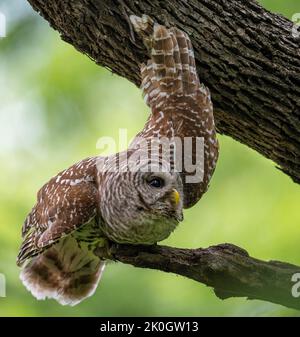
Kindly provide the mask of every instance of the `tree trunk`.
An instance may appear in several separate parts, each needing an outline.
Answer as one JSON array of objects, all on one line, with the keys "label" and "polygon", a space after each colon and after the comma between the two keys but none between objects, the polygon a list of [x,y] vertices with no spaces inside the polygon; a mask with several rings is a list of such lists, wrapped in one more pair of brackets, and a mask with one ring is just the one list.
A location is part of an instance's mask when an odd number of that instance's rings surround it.
[{"label": "tree trunk", "polygon": [[242,1],[238,0],[153,0],[149,1],[111,0],[29,0],[30,4],[50,23],[52,27],[60,32],[62,39],[68,42],[101,65],[137,84],[141,81],[138,64],[146,58],[146,51],[141,42],[134,34],[128,18],[130,14],[147,14],[162,24],[177,26],[190,35],[195,51],[200,79],[211,89],[218,132],[228,135],[254,149],[273,161],[296,182],[300,182],[300,42],[292,33],[292,22],[279,15],[268,12],[253,0]]}]

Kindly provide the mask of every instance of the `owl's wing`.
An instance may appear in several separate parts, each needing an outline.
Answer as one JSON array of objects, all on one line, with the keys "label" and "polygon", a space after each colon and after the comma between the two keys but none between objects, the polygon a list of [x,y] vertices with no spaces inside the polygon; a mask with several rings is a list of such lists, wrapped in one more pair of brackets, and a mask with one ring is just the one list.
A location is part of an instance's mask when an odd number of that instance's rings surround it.
[{"label": "owl's wing", "polygon": [[146,104],[149,105],[153,112],[162,110],[166,102],[169,103],[171,96],[189,96],[194,95],[201,86],[197,73],[193,49],[190,39],[186,33],[174,27],[169,29],[164,26],[156,24],[147,15],[141,18],[134,16],[130,16],[135,28],[141,35],[145,44],[150,50],[151,57],[146,64],[141,64],[141,87]]},{"label": "owl's wing", "polygon": [[52,298],[64,305],[75,305],[95,292],[105,266],[105,261],[94,254],[94,248],[100,244],[106,244],[98,225],[97,208],[98,193],[96,179],[96,158],[89,158],[78,163],[54,177],[39,191],[37,203],[27,218],[23,227],[23,243],[21,247],[17,263],[22,267],[20,278],[27,289],[38,299]]},{"label": "owl's wing", "polygon": [[59,174],[42,187],[38,194],[37,202],[25,221],[22,230],[23,242],[17,260],[17,265],[22,265],[24,261],[39,254],[63,237],[82,226],[90,222],[96,215],[97,192],[95,180],[95,158],[89,158],[76,164]]},{"label": "owl's wing", "polygon": [[[218,157],[218,145],[213,114],[213,107],[209,90],[200,82],[196,68],[194,53],[189,36],[184,32],[176,28],[167,28],[154,22],[148,16],[144,15],[142,17],[130,16],[131,21],[137,33],[142,37],[144,44],[148,47],[150,58],[147,63],[141,65],[142,88],[145,101],[151,108],[151,114],[144,128],[137,136],[151,140],[156,137],[172,139],[179,138],[182,146],[181,175],[183,184],[184,208],[192,207],[206,191],[215,168]],[[192,140],[192,145],[185,146],[185,140]],[[170,163],[175,162],[179,159],[170,157]]]}]

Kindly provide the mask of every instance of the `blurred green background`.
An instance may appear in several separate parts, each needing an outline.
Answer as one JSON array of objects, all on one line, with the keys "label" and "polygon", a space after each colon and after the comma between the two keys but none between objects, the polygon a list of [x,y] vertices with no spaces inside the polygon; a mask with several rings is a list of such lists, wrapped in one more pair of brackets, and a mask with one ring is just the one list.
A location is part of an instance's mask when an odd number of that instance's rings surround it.
[{"label": "blurred green background", "polygon": [[[298,316],[299,312],[265,302],[240,299],[218,300],[210,288],[185,278],[157,271],[139,269],[125,265],[113,263],[108,266],[96,294],[76,307],[64,307],[51,300],[38,302],[25,289],[19,280],[19,271],[15,264],[15,260],[21,240],[20,233],[22,223],[35,201],[37,191],[52,175],[85,157],[97,154],[96,143],[100,136],[118,136],[118,128],[127,128],[132,138],[143,125],[149,112],[145,106],[138,88],[127,81],[98,66],[59,39],[59,35],[22,0],[0,1],[0,11],[7,15],[8,36],[0,41],[0,266],[0,273],[5,273],[7,280],[7,298],[0,298],[0,316],[119,316],[123,315],[230,316],[243,315],[250,316],[289,315]],[[221,153],[219,163],[209,191],[198,205],[185,212],[185,221],[165,243],[173,246],[196,248],[226,242],[230,242],[245,248],[253,256],[264,259],[275,259],[300,264],[299,240],[300,236],[300,188],[276,168],[274,164],[248,148],[227,137],[220,137]],[[300,12],[299,0],[260,1],[267,8],[291,18],[294,12]]]}]

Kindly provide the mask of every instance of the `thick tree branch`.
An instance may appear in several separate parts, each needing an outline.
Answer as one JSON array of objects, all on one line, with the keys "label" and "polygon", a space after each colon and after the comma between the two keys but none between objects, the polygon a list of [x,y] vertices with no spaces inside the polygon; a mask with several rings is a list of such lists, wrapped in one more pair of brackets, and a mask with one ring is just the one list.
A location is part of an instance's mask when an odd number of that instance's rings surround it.
[{"label": "thick tree branch", "polygon": [[205,284],[214,288],[215,293],[219,298],[224,299],[232,297],[246,297],[249,299],[257,299],[279,304],[288,307],[300,310],[300,298],[296,298],[292,296],[292,287],[295,283],[292,282],[292,275],[300,272],[300,267],[286,263],[275,261],[266,262],[250,257],[246,251],[238,247],[231,244],[222,244],[204,249],[185,249],[173,248],[165,246],[136,246],[112,244],[108,253],[101,249],[95,252],[101,257],[105,256],[108,258],[138,267],[156,269],[181,275]]},{"label": "thick tree branch", "polygon": [[146,52],[140,40],[134,35],[127,16],[133,14],[139,15],[146,13],[161,23],[176,26],[190,34],[194,46],[200,78],[211,90],[214,103],[218,131],[230,136],[256,150],[273,161],[296,182],[300,182],[300,41],[292,36],[292,22],[279,15],[269,13],[253,0],[242,1],[238,0],[150,0],[137,1],[125,0],[29,0],[32,6],[61,34],[62,38],[93,59],[99,64],[110,68],[114,72],[139,85],[140,80],[138,64],[146,58]]}]

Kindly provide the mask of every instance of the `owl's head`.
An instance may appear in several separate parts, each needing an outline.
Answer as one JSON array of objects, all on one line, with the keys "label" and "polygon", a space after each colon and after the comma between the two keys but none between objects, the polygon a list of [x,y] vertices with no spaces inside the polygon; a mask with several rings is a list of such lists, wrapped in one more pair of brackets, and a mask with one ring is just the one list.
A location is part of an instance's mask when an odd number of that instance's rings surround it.
[{"label": "owl's head", "polygon": [[100,194],[100,210],[103,220],[101,227],[105,235],[110,239],[118,243],[141,244],[153,244],[167,238],[183,218],[182,210],[183,204],[183,189],[180,175],[176,172],[144,172],[141,170],[135,172],[109,173],[103,182]]}]

